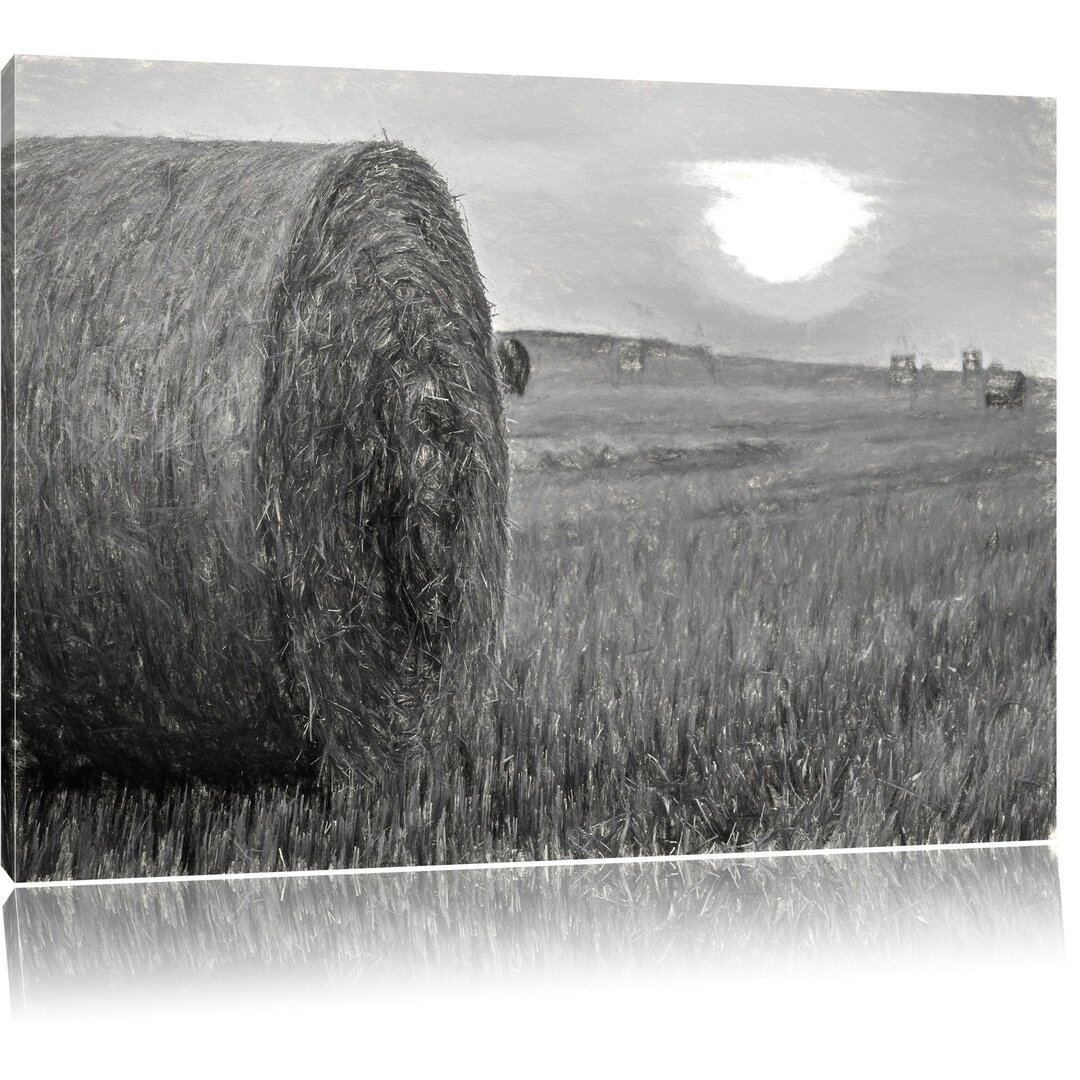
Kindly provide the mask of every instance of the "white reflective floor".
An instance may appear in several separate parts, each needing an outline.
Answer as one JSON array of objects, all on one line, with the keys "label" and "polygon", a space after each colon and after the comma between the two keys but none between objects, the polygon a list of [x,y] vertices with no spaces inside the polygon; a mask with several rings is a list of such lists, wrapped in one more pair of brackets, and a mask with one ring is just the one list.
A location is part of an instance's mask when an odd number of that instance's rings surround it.
[{"label": "white reflective floor", "polygon": [[838,855],[430,871],[326,876],[41,887],[16,889],[3,908],[12,1009],[23,1018],[192,997],[204,1002],[217,995],[364,997],[418,982],[427,989],[477,980],[484,986],[578,979],[725,977],[803,969],[846,970],[904,966],[1059,962],[1064,948],[1056,856],[1047,846]]}]

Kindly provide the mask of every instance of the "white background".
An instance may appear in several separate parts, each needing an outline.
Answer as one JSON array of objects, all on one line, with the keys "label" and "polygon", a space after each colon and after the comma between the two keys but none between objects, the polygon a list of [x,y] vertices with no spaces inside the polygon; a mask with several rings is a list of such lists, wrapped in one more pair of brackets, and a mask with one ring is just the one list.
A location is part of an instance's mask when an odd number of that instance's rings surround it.
[{"label": "white background", "polygon": [[[718,1075],[1063,1075],[1077,1062],[1073,971],[988,963],[956,970],[863,968],[698,986],[660,979],[601,985],[533,984],[512,990],[407,987],[376,1002],[276,1006],[189,1002],[167,1015],[148,1007],[122,1020],[87,1013],[84,1023],[11,1025],[0,985],[0,1054],[19,1069],[41,1076],[369,1074],[420,1075]],[[1076,536],[1076,326],[1077,56],[1068,6],[1049,3],[771,3],[744,4],[428,3],[157,4],[26,2],[6,10],[0,28],[0,54],[29,53],[875,88],[1056,96],[1059,100],[1059,447],[1060,799],[1058,842],[1068,943],[1077,939],[1075,678],[1077,589],[1072,551]]]}]

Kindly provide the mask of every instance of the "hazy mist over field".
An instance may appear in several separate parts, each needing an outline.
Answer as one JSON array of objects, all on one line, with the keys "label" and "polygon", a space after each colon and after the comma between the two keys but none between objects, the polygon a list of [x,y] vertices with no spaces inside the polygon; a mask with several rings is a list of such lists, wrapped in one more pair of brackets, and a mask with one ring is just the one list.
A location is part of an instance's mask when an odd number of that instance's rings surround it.
[{"label": "hazy mist over field", "polygon": [[152,134],[194,138],[341,141],[386,136],[410,144],[436,164],[460,198],[500,325],[664,337],[784,358],[880,364],[903,333],[924,363],[957,368],[962,347],[978,344],[988,360],[1049,377],[1055,373],[1055,179],[1053,102],[1040,99],[520,77],[22,57],[17,68],[17,134]]}]

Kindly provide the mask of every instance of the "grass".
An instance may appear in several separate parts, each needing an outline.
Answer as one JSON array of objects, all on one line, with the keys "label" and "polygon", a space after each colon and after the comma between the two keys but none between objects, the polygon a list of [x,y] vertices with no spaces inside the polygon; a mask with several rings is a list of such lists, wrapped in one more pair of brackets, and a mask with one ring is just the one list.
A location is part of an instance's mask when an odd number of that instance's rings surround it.
[{"label": "grass", "polygon": [[19,791],[20,875],[30,879],[239,871],[1042,838],[1053,827],[1055,784],[1055,628],[1054,407],[1050,388],[1020,415],[975,410],[951,382],[913,402],[858,374],[837,389],[835,373],[786,365],[729,367],[718,382],[689,368],[616,390],[586,364],[569,362],[564,344],[545,366],[543,342],[530,342],[535,382],[514,411],[514,559],[493,714],[464,721],[449,743],[375,784],[324,791],[297,787],[231,792],[199,786],[146,790],[107,784],[85,789]]}]

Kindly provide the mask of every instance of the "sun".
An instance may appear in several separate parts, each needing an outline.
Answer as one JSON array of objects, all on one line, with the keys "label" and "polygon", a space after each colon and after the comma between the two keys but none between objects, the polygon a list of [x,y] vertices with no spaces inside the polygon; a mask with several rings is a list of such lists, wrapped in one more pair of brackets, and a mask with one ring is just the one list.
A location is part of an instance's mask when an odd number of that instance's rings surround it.
[{"label": "sun", "polygon": [[745,272],[764,281],[778,283],[806,280],[818,274],[843,251],[856,233],[874,220],[873,198],[855,190],[850,179],[822,165],[803,162],[709,161],[692,165],[686,177],[693,184],[716,190],[718,197],[705,213],[705,222],[719,242],[722,251],[736,261]]}]

